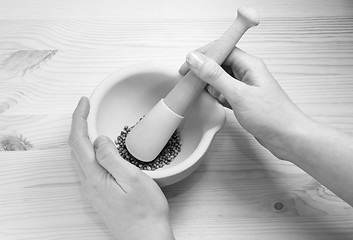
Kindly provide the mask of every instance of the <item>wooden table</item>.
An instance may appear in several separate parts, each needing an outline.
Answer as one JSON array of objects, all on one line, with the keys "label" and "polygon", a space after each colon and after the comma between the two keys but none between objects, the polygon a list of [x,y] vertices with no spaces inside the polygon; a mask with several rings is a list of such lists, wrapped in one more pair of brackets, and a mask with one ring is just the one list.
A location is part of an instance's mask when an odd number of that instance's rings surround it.
[{"label": "wooden table", "polygon": [[[252,1],[212,0],[145,1],[131,0],[92,1],[66,0],[39,1],[3,0],[0,4],[0,231],[0,240],[19,239],[91,239],[114,239],[103,222],[83,197],[67,143],[72,113],[81,95],[88,96],[99,82],[110,73],[124,66],[144,62],[155,61],[178,68],[188,52],[217,38],[232,22],[238,7],[244,5],[253,7],[261,14],[261,25],[249,31],[238,46],[247,51],[263,58],[274,75],[295,103],[310,116],[318,121],[353,133],[353,0]],[[194,174],[183,181],[164,189],[170,205],[172,222],[176,238],[181,240],[210,239],[294,239],[353,239],[353,209],[308,175],[292,164],[276,159],[239,126],[233,115],[229,110],[226,124],[216,137],[206,159]]]}]

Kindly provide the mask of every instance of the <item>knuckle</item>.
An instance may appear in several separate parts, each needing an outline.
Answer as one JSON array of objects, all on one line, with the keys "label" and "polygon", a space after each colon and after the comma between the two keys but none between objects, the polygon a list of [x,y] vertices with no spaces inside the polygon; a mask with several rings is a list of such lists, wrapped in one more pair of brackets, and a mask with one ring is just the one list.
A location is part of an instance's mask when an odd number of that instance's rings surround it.
[{"label": "knuckle", "polygon": [[263,59],[256,56],[252,56],[253,58],[252,63],[254,67],[254,68],[259,69],[261,69],[265,67],[265,64]]},{"label": "knuckle", "polygon": [[203,77],[207,79],[211,82],[214,82],[218,80],[221,76],[223,72],[223,71],[219,65],[212,63],[210,63],[205,65],[205,68],[207,68]]},{"label": "knuckle", "polygon": [[111,146],[106,143],[102,143],[104,144],[100,144],[96,151],[97,159],[97,161],[101,163],[105,163],[109,161],[113,154],[113,153],[110,147]]},{"label": "knuckle", "polygon": [[259,77],[261,78],[261,76],[266,70],[267,69],[265,64],[263,60],[260,58],[256,56],[251,55],[251,56],[247,61],[246,66],[247,64],[246,70],[245,68],[242,74],[241,74],[243,79],[255,79]]},{"label": "knuckle", "polygon": [[142,172],[139,168],[135,167],[134,169],[130,171],[129,177],[129,181],[132,183],[140,183],[142,180]]},{"label": "knuckle", "polygon": [[249,93],[250,86],[246,84],[239,84],[235,87],[230,87],[228,92],[227,93],[224,97],[228,100],[229,100],[229,104],[232,104],[232,101],[234,104],[234,96],[237,96],[237,101],[239,101],[245,97],[246,98],[250,92]]}]

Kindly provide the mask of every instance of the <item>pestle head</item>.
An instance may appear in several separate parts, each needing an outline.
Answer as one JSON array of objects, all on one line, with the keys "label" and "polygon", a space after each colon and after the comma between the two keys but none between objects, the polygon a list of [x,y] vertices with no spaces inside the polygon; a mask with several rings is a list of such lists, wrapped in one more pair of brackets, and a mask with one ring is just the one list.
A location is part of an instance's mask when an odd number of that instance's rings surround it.
[{"label": "pestle head", "polygon": [[145,162],[149,162],[154,160],[158,155],[164,147],[168,141],[183,119],[183,117],[175,113],[166,105],[162,99],[135,125],[131,131],[127,136],[126,141],[126,146],[129,152],[137,159]]}]

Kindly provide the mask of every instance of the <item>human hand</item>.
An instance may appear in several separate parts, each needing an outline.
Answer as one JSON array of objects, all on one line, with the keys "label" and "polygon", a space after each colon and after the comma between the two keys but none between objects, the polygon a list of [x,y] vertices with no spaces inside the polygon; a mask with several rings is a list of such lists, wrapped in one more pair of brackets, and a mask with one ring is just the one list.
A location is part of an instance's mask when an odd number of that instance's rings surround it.
[{"label": "human hand", "polygon": [[[288,137],[292,136],[293,132],[300,130],[311,120],[292,102],[271,74],[262,60],[239,49],[235,48],[225,61],[224,66],[231,70],[232,76],[229,74],[211,59],[207,57],[198,51],[194,51],[188,54],[186,64],[183,65],[179,71],[183,76],[190,69],[195,75],[212,86],[216,91],[211,91],[222,103],[231,107],[237,119],[241,126],[254,136],[260,143],[280,159],[284,159],[286,155],[286,148],[282,146],[284,140],[288,141]],[[207,46],[203,50],[207,50]]]},{"label": "human hand", "polygon": [[72,151],[72,157],[77,166],[77,170],[85,195],[113,233],[116,239],[145,239],[160,239],[165,240],[174,239],[172,230],[169,219],[169,209],[167,201],[161,190],[153,180],[139,169],[126,161],[121,160],[118,155],[116,148],[112,141],[106,137],[98,137],[92,145],[87,133],[87,118],[89,111],[89,100],[83,96],[73,114],[71,131],[69,141]]}]

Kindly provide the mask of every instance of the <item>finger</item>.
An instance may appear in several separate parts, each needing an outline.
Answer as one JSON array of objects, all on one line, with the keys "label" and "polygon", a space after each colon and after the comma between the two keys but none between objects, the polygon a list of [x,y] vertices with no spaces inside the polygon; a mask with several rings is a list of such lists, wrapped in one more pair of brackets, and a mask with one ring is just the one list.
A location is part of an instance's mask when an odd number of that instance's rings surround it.
[{"label": "finger", "polygon": [[103,175],[105,171],[98,163],[95,158],[95,155],[92,143],[91,142],[88,137],[87,128],[87,121],[86,121],[89,111],[89,101],[86,97],[82,97],[79,102],[73,114],[72,121],[71,131],[69,139],[69,143],[73,152],[74,152],[77,161],[84,173],[89,179],[94,180],[99,178]]},{"label": "finger", "polygon": [[96,158],[93,146],[91,142],[88,138],[79,138],[72,143],[71,148],[74,155],[73,161],[74,160],[77,164],[80,170],[81,168],[84,176],[85,176],[85,180],[91,183],[98,184],[99,184],[107,172],[98,162]]},{"label": "finger", "polygon": [[227,100],[221,92],[220,92],[210,85],[208,85],[207,84],[206,89],[209,93],[209,94],[215,98],[225,107],[231,109],[231,106]]},{"label": "finger", "polygon": [[[190,68],[187,63],[188,62],[184,62],[180,68],[179,70],[179,74],[183,76],[187,74],[189,72]],[[215,42],[216,41],[213,41],[209,43],[196,50],[197,51],[201,53],[206,53],[211,47]]]},{"label": "finger", "polygon": [[185,61],[179,69],[179,74],[183,76],[184,76],[188,73],[190,69],[187,63]]},{"label": "finger", "polygon": [[235,47],[231,53],[225,61],[225,65],[230,65],[236,78],[250,85],[260,85],[266,80],[268,75],[271,75],[268,70],[262,59],[247,53],[236,47]]},{"label": "finger", "polygon": [[88,138],[87,123],[86,119],[89,113],[90,106],[87,97],[82,97],[79,102],[72,116],[72,120],[71,131],[69,139],[69,140],[70,145],[75,139],[76,138],[81,137]]},{"label": "finger", "polygon": [[196,76],[221,92],[226,98],[230,97],[235,98],[233,95],[237,93],[240,88],[245,86],[245,84],[241,82],[234,79],[221,68],[216,62],[202,54],[194,51],[189,53],[187,57],[187,61],[191,69]]},{"label": "finger", "polygon": [[115,178],[118,183],[129,183],[131,179],[135,177],[137,173],[138,174],[143,173],[139,169],[121,158],[114,144],[109,138],[104,136],[99,136],[94,142],[94,146],[96,153],[96,158],[100,165],[105,169]]}]

